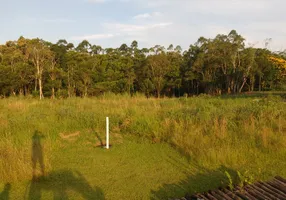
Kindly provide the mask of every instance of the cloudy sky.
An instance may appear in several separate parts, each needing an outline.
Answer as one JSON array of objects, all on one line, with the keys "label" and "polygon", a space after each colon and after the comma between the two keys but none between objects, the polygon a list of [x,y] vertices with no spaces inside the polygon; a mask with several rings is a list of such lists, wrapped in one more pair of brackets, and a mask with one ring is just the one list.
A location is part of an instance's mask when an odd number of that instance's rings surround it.
[{"label": "cloudy sky", "polygon": [[29,38],[36,37],[55,42],[59,39],[65,39],[76,44],[85,39],[89,40],[92,44],[98,44],[104,47],[117,47],[123,43],[129,44],[134,40],[138,41],[140,47],[150,47],[158,44],[166,46],[170,44],[180,45],[185,49],[196,41],[200,36],[213,37],[220,33],[225,34],[229,33],[232,29],[236,30],[247,39],[246,44],[252,44],[258,47],[263,47],[265,38],[272,38],[269,48],[272,50],[279,50],[286,49],[286,16],[285,12],[286,0],[0,0],[0,42],[1,44],[8,40],[15,40],[22,35]]}]

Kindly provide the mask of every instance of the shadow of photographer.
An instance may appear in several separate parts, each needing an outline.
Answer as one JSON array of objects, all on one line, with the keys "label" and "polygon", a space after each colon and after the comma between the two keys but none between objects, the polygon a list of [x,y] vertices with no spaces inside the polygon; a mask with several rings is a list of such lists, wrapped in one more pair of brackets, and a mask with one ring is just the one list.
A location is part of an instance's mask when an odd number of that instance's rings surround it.
[{"label": "shadow of photographer", "polygon": [[105,199],[103,191],[98,187],[92,187],[81,173],[77,171],[65,170],[59,171],[54,171],[48,174],[47,176],[36,179],[32,179],[29,190],[28,197],[29,200],[38,200],[42,199],[44,193],[47,194],[52,195],[54,199],[65,200],[69,200],[69,192],[73,191],[73,196],[76,193],[84,199],[89,200],[103,200]]},{"label": "shadow of photographer", "polygon": [[0,200],[9,200],[9,195],[11,188],[11,184],[10,183],[6,183],[3,190],[0,194]]},{"label": "shadow of photographer", "polygon": [[[75,192],[84,199],[89,200],[98,199],[96,200],[101,200],[105,199],[103,192],[99,187],[91,187],[91,186],[83,175],[79,171],[65,170],[53,171],[49,173],[45,173],[44,155],[42,141],[45,137],[42,133],[36,130],[32,137],[32,164],[33,172],[32,179],[29,185],[28,200],[38,200],[42,199],[44,195],[48,194],[53,196],[53,199],[65,200],[69,200],[69,192],[73,191],[73,196]],[[39,177],[37,174],[37,164],[39,164],[41,173]],[[25,192],[25,197],[27,194]]]},{"label": "shadow of photographer", "polygon": [[34,133],[33,137],[32,135],[32,161],[33,175],[33,179],[36,179],[37,177],[36,171],[37,165],[37,163],[39,163],[41,170],[41,175],[44,176],[45,174],[44,156],[43,155],[43,147],[41,141],[45,137],[42,133],[37,130]]}]

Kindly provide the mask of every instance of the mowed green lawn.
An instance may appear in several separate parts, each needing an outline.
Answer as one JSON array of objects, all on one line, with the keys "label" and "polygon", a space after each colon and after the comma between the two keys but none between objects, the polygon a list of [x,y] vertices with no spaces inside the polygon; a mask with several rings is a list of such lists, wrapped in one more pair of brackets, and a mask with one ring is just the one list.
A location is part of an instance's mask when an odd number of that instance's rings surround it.
[{"label": "mowed green lawn", "polygon": [[[98,199],[167,199],[167,197],[178,197],[183,196],[188,192],[201,191],[205,189],[217,187],[220,183],[213,180],[221,181],[225,179],[223,171],[216,173],[211,176],[204,174],[203,170],[199,169],[167,144],[154,144],[145,140],[141,140],[130,137],[125,138],[119,143],[114,145],[108,150],[96,146],[89,141],[93,138],[82,133],[72,141],[59,141],[61,148],[52,153],[51,163],[52,169],[43,177],[33,180],[20,181],[16,183],[12,183],[9,193],[11,199]],[[183,185],[181,182],[191,177],[195,178]],[[4,188],[4,182],[0,188]],[[111,144],[112,142],[112,133],[111,135]],[[43,145],[45,144],[43,138]]]},{"label": "mowed green lawn", "polygon": [[[262,97],[217,97],[203,96],[191,98],[169,99],[147,99],[141,96],[131,97],[113,95],[89,99],[44,100],[13,98],[0,100],[0,199],[44,199],[165,199],[179,197],[228,185],[229,183],[240,184],[244,181],[250,182],[260,180],[266,180],[278,175],[286,177],[286,106],[285,99],[276,96]],[[111,149],[107,150],[100,146],[105,143],[105,116],[110,116]],[[41,161],[44,165],[45,176],[41,176]],[[33,176],[33,163],[37,165],[35,176]]]}]

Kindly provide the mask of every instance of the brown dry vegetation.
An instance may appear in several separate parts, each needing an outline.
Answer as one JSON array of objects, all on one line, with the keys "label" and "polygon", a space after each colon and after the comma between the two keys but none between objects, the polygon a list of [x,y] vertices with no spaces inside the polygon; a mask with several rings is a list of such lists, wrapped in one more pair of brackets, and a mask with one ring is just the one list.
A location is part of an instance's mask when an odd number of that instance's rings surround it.
[{"label": "brown dry vegetation", "polygon": [[65,143],[59,143],[59,139],[68,142],[79,140],[85,140],[85,144],[93,146],[100,146],[105,143],[104,139],[105,125],[105,116],[109,116],[111,120],[111,131],[114,135],[114,144],[119,144],[123,142],[122,136],[131,135],[149,139],[154,143],[168,143],[184,155],[188,157],[190,161],[201,167],[212,170],[224,165],[236,171],[248,170],[257,179],[264,179],[274,175],[286,176],[285,168],[286,164],[286,105],[283,99],[277,97],[249,98],[223,98],[204,96],[191,98],[171,99],[147,99],[140,96],[131,97],[111,95],[92,99],[46,100],[40,101],[33,99],[7,99],[1,100],[0,105],[1,110],[0,119],[1,128],[0,133],[2,137],[0,148],[0,180],[15,181],[30,177],[31,171],[31,138],[35,130],[38,130],[46,135],[44,149],[45,162],[48,169],[53,168],[49,165],[53,151],[61,148]]}]

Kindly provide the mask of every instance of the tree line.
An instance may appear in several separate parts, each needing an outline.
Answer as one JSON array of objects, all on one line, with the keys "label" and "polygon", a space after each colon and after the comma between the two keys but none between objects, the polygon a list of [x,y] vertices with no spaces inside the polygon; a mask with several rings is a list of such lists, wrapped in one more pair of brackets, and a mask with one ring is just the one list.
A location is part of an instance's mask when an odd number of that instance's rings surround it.
[{"label": "tree line", "polygon": [[201,93],[214,94],[230,94],[249,91],[281,90],[286,89],[286,52],[272,52],[266,48],[246,47],[244,38],[233,29],[228,35],[220,34],[213,38],[200,37],[195,44],[190,45],[188,50],[182,51],[182,47],[170,45],[167,49],[163,46],[157,45],[151,48],[138,48],[138,41],[133,41],[130,46],[123,44],[118,48],[103,48],[98,45],[92,45],[86,39],[76,46],[64,40],[60,40],[55,44],[38,38],[32,39],[21,37],[16,41],[9,41],[4,45],[0,45],[0,96],[5,97],[16,95],[33,95],[41,98],[71,97],[78,96],[82,97],[95,96],[108,92],[133,94],[138,93],[143,93],[147,96],[169,96],[196,95]]}]

